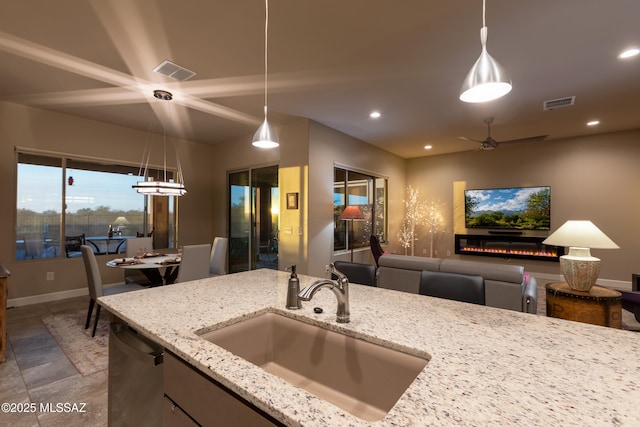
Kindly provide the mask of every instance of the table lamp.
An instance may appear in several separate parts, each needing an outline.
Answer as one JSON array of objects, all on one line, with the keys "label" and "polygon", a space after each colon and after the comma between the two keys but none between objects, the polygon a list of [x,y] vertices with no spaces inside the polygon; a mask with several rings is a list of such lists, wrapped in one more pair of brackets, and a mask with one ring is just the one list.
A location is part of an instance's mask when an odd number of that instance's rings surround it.
[{"label": "table lamp", "polygon": [[590,248],[603,249],[615,249],[620,248],[597,227],[590,221],[569,220],[544,240],[543,244],[548,245],[569,247],[569,253],[560,257],[561,270],[569,287],[574,290],[588,292],[595,283],[598,277],[600,269],[600,259],[590,255]]},{"label": "table lamp", "polygon": [[[351,235],[353,235],[353,220],[364,220],[364,216],[360,209],[356,206],[347,206],[340,216],[337,218],[340,220],[351,221]],[[353,262],[353,248],[352,243],[348,238],[347,242],[351,249],[351,262]]]}]

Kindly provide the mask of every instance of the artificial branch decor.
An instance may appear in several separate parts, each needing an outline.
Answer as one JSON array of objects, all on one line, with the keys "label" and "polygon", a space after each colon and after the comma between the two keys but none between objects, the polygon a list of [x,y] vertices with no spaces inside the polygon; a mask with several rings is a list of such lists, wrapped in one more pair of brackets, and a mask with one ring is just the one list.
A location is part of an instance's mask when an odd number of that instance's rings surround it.
[{"label": "artificial branch decor", "polygon": [[405,255],[407,255],[407,249],[410,248],[410,253],[413,257],[415,253],[415,241],[419,239],[415,228],[423,224],[427,226],[430,239],[430,247],[429,256],[433,258],[433,247],[434,237],[436,233],[444,231],[445,222],[442,213],[442,207],[440,202],[432,202],[428,203],[420,200],[419,194],[419,190],[415,189],[410,185],[407,189],[407,199],[403,200],[405,207],[405,217],[401,229],[398,233],[398,237],[401,245],[405,248]]},{"label": "artificial branch decor", "polygon": [[431,202],[426,205],[426,210],[424,216],[424,223],[428,226],[429,230],[430,243],[429,252],[429,256],[433,258],[433,250],[434,236],[438,233],[444,231],[445,226],[445,222],[444,218],[442,214],[442,206],[439,200],[438,202]]},{"label": "artificial branch decor", "polygon": [[407,255],[407,249],[412,245],[413,239],[413,235],[406,222],[403,222],[402,228],[398,233],[398,238],[402,247],[404,248],[404,255]]},{"label": "artificial branch decor", "polygon": [[416,226],[420,224],[423,220],[423,209],[422,204],[419,199],[419,190],[413,189],[410,184],[407,189],[407,198],[403,202],[405,206],[405,215],[402,228],[398,235],[401,244],[405,249],[405,256],[407,253],[407,248],[411,248],[410,252],[413,257],[414,253],[414,244],[417,239]]}]

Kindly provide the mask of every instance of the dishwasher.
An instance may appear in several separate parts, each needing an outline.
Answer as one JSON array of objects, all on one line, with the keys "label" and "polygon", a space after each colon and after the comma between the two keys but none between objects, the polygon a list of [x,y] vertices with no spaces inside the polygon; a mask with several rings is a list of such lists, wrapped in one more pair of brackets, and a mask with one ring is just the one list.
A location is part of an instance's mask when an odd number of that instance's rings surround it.
[{"label": "dishwasher", "polygon": [[113,427],[128,426],[162,426],[163,380],[163,348],[147,338],[143,336],[120,320],[113,316],[110,324],[109,343],[108,394],[108,425]]}]

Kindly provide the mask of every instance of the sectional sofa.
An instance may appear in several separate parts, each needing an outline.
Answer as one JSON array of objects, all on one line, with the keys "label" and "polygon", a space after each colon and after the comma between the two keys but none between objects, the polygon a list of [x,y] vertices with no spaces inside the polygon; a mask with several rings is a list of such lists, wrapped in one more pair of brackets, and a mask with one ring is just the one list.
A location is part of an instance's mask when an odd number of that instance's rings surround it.
[{"label": "sectional sofa", "polygon": [[537,284],[535,278],[525,273],[523,266],[469,261],[450,259],[431,258],[399,255],[393,254],[383,254],[378,261],[378,287],[414,293],[419,293],[420,277],[423,270],[483,276],[485,284],[485,304],[489,306],[535,314],[537,310]]}]

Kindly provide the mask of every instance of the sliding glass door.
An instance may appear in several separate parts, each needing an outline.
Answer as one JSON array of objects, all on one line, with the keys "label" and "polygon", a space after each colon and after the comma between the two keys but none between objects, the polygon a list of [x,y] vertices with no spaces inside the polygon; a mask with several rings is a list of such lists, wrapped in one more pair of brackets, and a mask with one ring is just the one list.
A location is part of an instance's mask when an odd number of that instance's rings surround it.
[{"label": "sliding glass door", "polygon": [[229,173],[229,219],[230,241],[229,263],[231,273],[262,268],[278,269],[278,234],[279,214],[278,165]]}]

